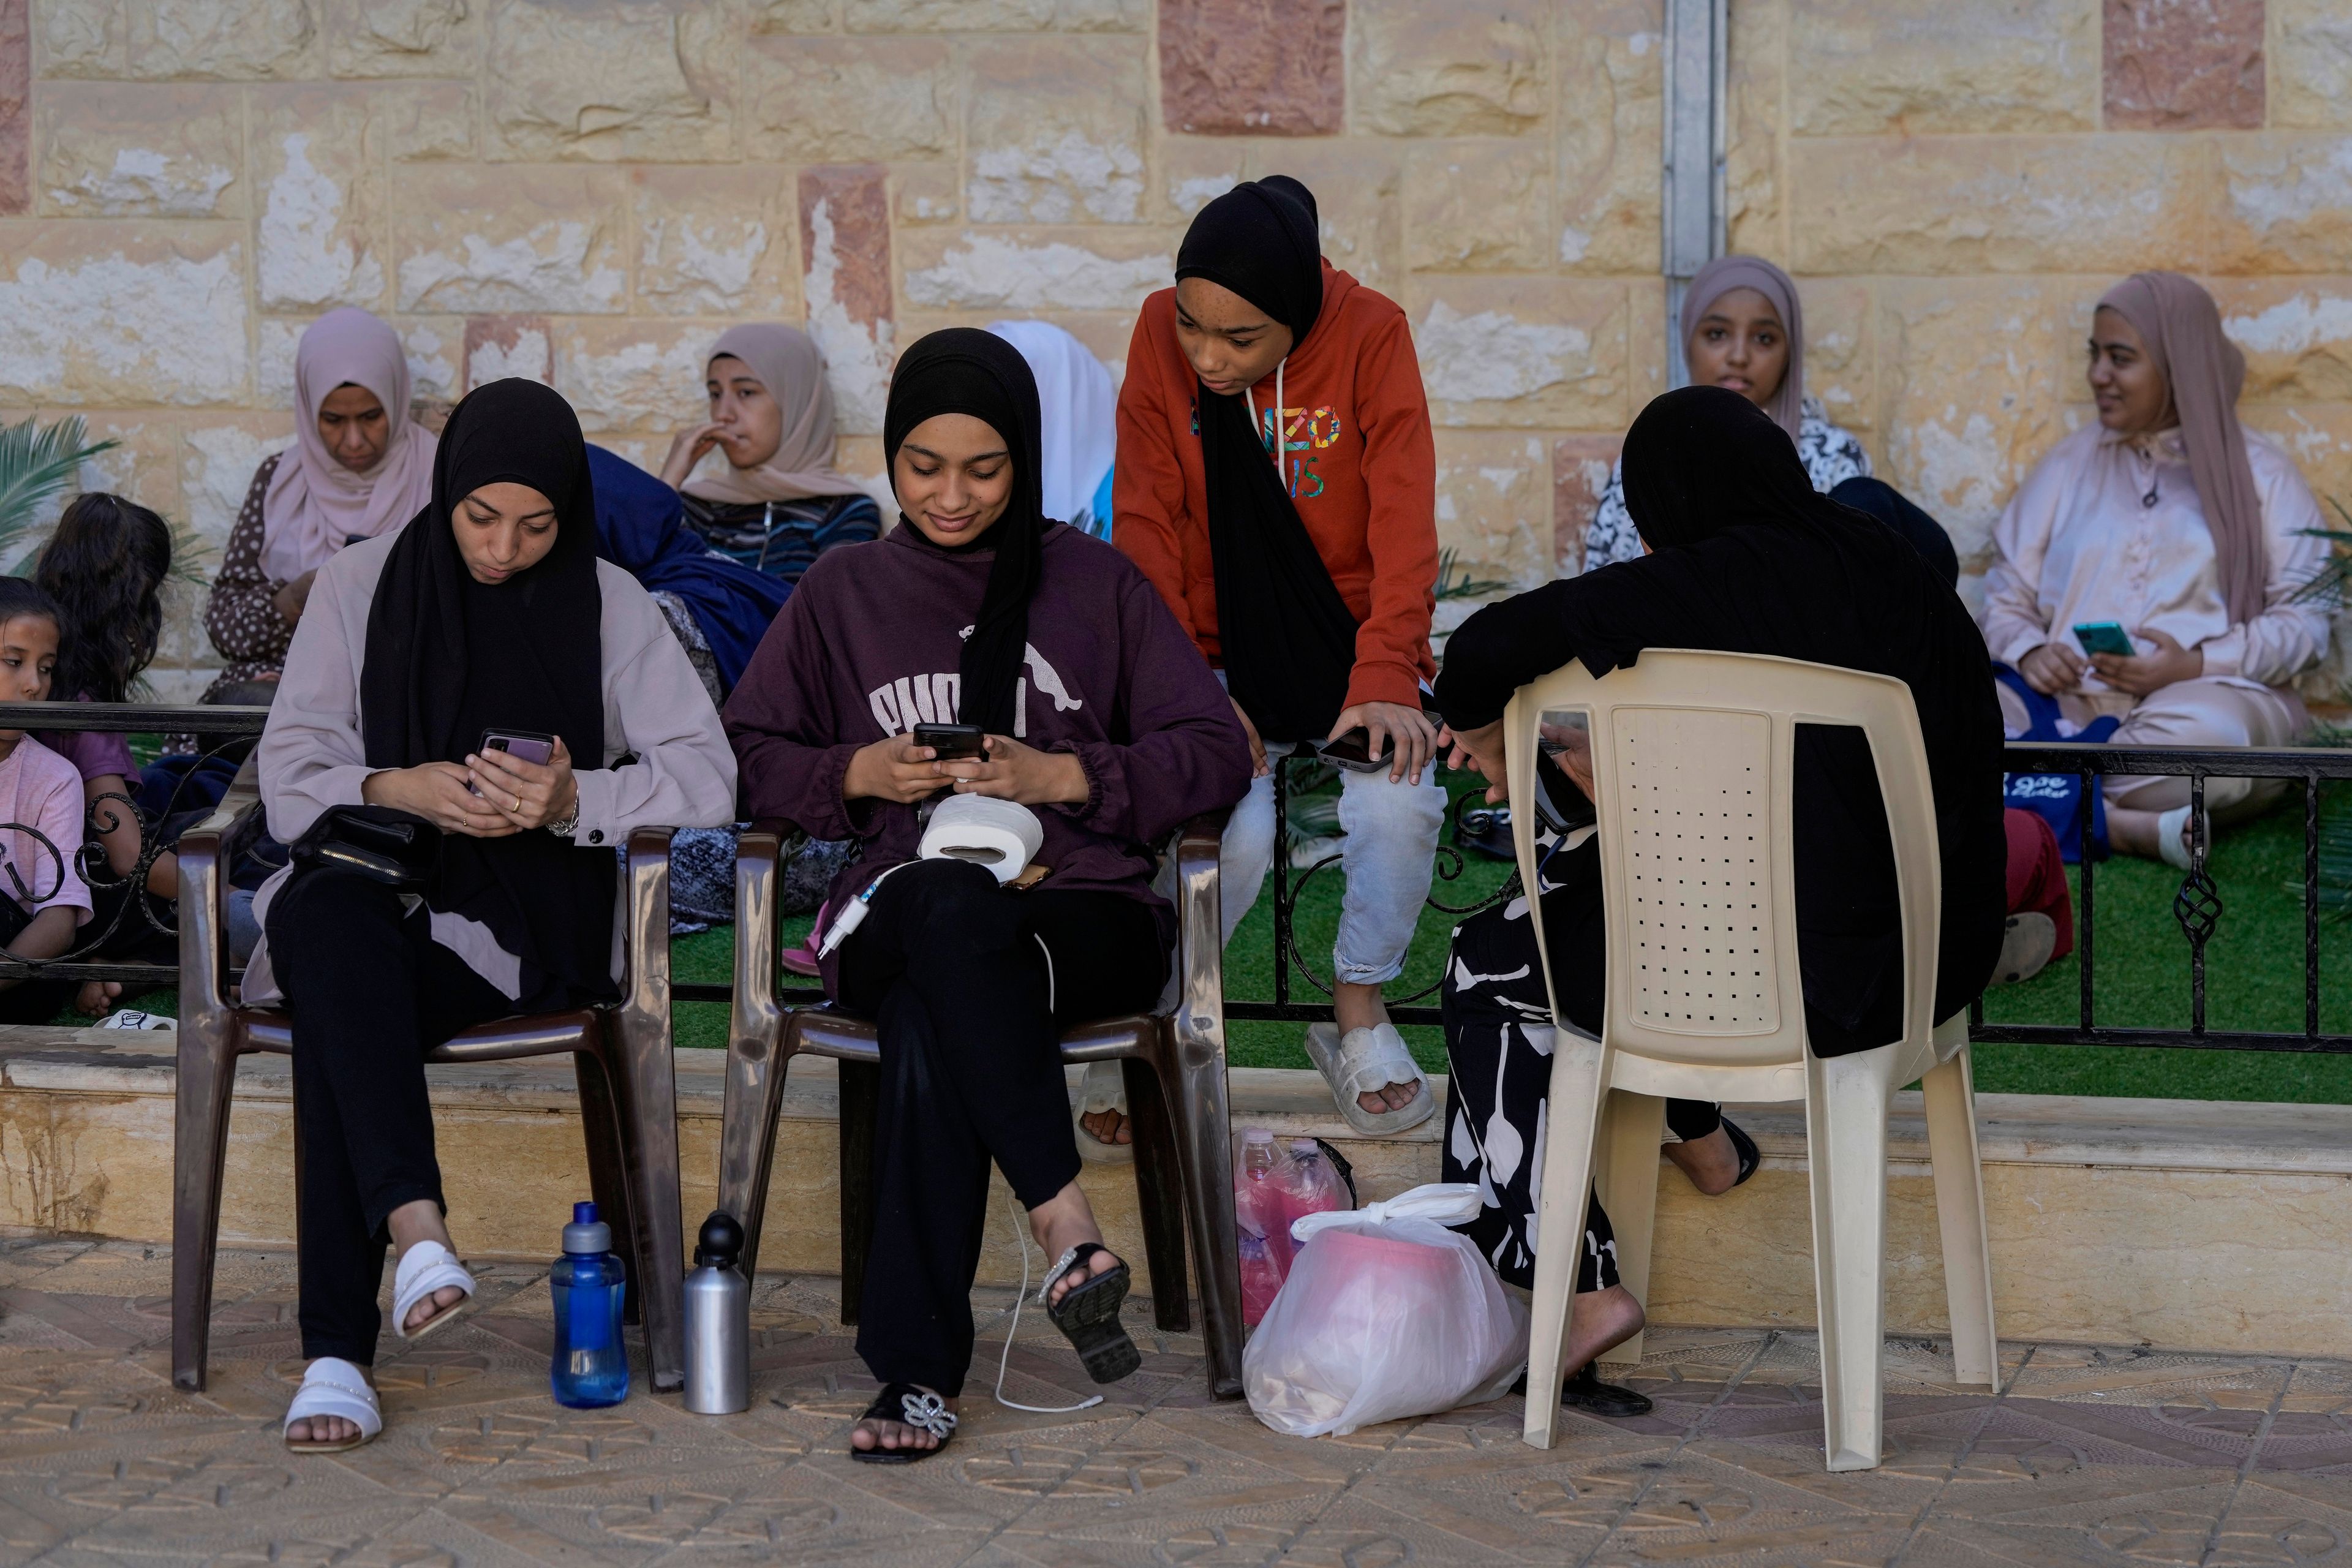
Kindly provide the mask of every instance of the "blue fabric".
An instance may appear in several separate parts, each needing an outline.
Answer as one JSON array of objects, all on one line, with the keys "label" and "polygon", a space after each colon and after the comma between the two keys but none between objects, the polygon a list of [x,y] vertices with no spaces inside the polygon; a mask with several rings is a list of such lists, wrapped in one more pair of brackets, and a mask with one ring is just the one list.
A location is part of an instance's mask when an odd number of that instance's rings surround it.
[{"label": "blue fabric", "polygon": [[792,584],[710,552],[699,537],[683,524],[681,499],[667,485],[616,455],[591,444],[587,452],[593,482],[600,553],[632,574],[646,590],[674,592],[688,607],[709,645],[724,685],[730,690],[791,592]]},{"label": "blue fabric", "polygon": [[[2051,823],[2063,862],[2076,864],[2084,858],[2086,816],[2082,776],[2076,773],[2010,773],[2004,778],[2004,802],[2007,806],[2033,812]],[[1994,665],[1995,679],[2022,699],[2029,719],[2029,728],[2015,740],[2033,742],[2072,741],[2082,745],[2107,742],[2120,724],[2119,716],[2103,716],[2070,737],[2059,731],[2059,706],[2054,699],[2034,690],[2017,671],[2005,665]],[[2104,791],[2095,786],[2089,793],[2087,824],[2090,858],[2104,860],[2110,853],[2105,817]]]},{"label": "blue fabric", "polygon": [[1091,536],[1109,541],[1112,537],[1115,468],[1107,468],[1087,510],[1084,529]]}]

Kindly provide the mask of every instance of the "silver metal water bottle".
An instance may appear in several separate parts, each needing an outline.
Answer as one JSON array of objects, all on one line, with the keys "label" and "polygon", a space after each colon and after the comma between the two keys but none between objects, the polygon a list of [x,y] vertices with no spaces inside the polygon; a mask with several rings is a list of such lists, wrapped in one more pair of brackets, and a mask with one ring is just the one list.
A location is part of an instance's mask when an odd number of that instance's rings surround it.
[{"label": "silver metal water bottle", "polygon": [[749,1282],[737,1268],[744,1242],[742,1227],[730,1214],[713,1210],[699,1230],[693,1268],[684,1281],[686,1377],[684,1394],[685,1409],[697,1414],[733,1414],[749,1408]]}]

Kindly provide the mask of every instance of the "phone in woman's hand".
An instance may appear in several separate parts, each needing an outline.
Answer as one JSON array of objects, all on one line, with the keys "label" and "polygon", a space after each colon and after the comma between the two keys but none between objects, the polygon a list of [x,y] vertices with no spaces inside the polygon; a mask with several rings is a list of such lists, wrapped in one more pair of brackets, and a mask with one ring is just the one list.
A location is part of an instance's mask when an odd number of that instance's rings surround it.
[{"label": "phone in woman's hand", "polygon": [[[493,729],[486,731],[477,750],[478,754],[500,750],[520,760],[540,765],[547,765],[551,760],[557,738],[552,734],[511,729]],[[469,783],[468,789],[478,796],[482,794],[478,788]]]},{"label": "phone in woman's hand", "polygon": [[[1349,771],[1366,773],[1380,771],[1391,765],[1384,756],[1376,756],[1371,752],[1369,729],[1359,725],[1321,744],[1316,752],[1318,756]],[[1395,743],[1391,736],[1391,747]]]},{"label": "phone in woman's hand", "polygon": [[918,722],[913,728],[912,738],[916,745],[932,749],[936,761],[983,761],[986,756],[986,734],[981,726],[969,724]]}]

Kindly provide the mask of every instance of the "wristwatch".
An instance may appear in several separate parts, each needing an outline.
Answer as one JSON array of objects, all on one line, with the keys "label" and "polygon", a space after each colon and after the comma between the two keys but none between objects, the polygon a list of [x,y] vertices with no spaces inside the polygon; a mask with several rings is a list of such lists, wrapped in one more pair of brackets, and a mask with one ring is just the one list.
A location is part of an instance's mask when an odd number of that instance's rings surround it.
[{"label": "wristwatch", "polygon": [[545,824],[546,830],[558,837],[568,838],[574,835],[579,826],[580,811],[579,798],[575,793],[574,803],[563,818]]}]

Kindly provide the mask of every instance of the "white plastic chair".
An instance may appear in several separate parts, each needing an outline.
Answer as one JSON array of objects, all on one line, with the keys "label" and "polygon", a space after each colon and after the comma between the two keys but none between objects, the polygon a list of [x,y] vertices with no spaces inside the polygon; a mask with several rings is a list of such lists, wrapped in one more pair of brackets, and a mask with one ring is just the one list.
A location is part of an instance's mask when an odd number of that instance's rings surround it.
[{"label": "white plastic chair", "polygon": [[[1525,1441],[1550,1447],[1560,1405],[1538,1391],[1559,1387],[1587,1194],[1598,1173],[1624,1282],[1638,1298],[1647,1289],[1664,1099],[1806,1102],[1828,1469],[1875,1468],[1881,1458],[1886,1141],[1890,1096],[1923,1077],[1958,1380],[1997,1387],[1998,1360],[1965,1013],[1932,1026],[1939,921],[1938,844],[1924,747],[1907,686],[1894,679],[1771,657],[1653,649],[1599,681],[1575,664],[1521,688],[1507,712],[1507,771],[1514,802],[1530,800],[1539,726],[1581,712],[1590,725],[1608,939],[1605,1012],[1599,1039],[1567,1024],[1552,996],[1556,1031],[1540,1204]],[[1869,737],[1895,848],[1904,936],[1904,1030],[1896,1044],[1823,1060],[1808,1049],[1795,920],[1791,804],[1795,728],[1800,722],[1857,725]],[[1535,812],[1512,815],[1523,885],[1536,887]]]}]

